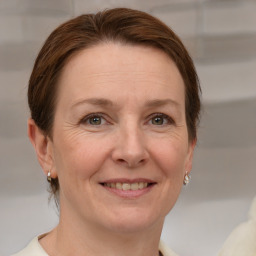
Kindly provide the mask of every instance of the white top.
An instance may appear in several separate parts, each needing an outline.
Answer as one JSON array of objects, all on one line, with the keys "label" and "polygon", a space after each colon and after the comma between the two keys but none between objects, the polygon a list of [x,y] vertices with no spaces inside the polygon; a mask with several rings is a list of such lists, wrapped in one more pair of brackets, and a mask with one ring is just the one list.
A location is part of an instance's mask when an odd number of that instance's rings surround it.
[{"label": "white top", "polygon": [[[40,244],[38,240],[40,238],[44,236],[45,235],[40,235],[42,236],[36,237],[24,248],[24,249],[17,253],[10,256],[49,256],[44,250]],[[161,241],[159,246],[159,250],[162,252],[163,256],[179,256],[176,254],[171,250]]]},{"label": "white top", "polygon": [[255,197],[252,204],[249,214],[249,219],[248,221],[241,224],[237,227],[234,229],[225,242],[218,255],[219,256],[256,256],[256,197]]}]

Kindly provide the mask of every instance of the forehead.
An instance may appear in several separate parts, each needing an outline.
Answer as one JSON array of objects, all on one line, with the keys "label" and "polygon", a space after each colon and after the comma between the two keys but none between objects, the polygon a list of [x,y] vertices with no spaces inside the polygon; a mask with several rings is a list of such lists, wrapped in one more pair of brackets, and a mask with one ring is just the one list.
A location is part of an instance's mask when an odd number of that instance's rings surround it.
[{"label": "forehead", "polygon": [[83,73],[87,73],[96,72],[101,70],[115,72],[120,72],[123,68],[126,70],[135,71],[135,69],[138,71],[159,72],[163,72],[167,70],[170,72],[170,68],[178,72],[179,73],[178,69],[176,65],[170,57],[163,51],[159,49],[143,45],[134,45],[124,44],[116,42],[107,42],[105,43],[101,43],[91,47],[82,50],[77,53],[69,59],[64,68],[63,73],[68,69],[69,73],[71,69],[80,69]]},{"label": "forehead", "polygon": [[76,98],[92,95],[102,97],[109,93],[130,95],[138,97],[150,97],[150,93],[155,96],[160,97],[166,97],[168,94],[173,97],[181,96],[181,102],[184,97],[184,85],[183,80],[175,64],[168,55],[159,49],[149,47],[134,45],[124,45],[116,43],[104,43],[83,50],[72,56],[63,69],[59,82],[59,98],[74,98],[71,100],[76,100]]}]

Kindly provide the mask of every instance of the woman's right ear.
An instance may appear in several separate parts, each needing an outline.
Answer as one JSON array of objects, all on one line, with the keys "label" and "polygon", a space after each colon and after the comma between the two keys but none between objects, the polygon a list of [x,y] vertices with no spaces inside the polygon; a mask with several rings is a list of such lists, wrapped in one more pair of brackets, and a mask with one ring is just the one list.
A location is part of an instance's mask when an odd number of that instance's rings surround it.
[{"label": "woman's right ear", "polygon": [[36,152],[38,160],[46,176],[49,170],[52,170],[53,166],[53,162],[52,149],[51,145],[52,143],[49,137],[45,135],[43,131],[37,126],[34,120],[30,118],[28,121],[28,136]]}]

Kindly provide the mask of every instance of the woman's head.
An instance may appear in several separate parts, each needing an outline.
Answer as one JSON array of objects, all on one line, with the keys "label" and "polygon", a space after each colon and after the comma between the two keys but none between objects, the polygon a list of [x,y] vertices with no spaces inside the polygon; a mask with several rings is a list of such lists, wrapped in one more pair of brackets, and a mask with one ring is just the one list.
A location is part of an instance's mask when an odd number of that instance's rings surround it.
[{"label": "woman's head", "polygon": [[[31,116],[38,128],[48,137],[54,141],[53,127],[55,118],[56,106],[58,101],[61,84],[60,79],[65,68],[71,60],[81,53],[84,49],[91,49],[97,46],[112,43],[125,46],[135,46],[156,49],[166,54],[175,64],[184,82],[185,117],[188,134],[188,140],[191,142],[196,140],[196,128],[199,116],[200,106],[199,92],[200,88],[198,82],[197,75],[192,61],[184,46],[174,32],[164,24],[158,20],[147,14],[139,11],[127,9],[111,9],[96,14],[82,15],[65,23],[52,32],[52,33],[46,41],[36,60],[29,84],[28,95],[29,106],[31,111]],[[52,179],[51,187],[54,193],[58,191],[58,179]]]}]

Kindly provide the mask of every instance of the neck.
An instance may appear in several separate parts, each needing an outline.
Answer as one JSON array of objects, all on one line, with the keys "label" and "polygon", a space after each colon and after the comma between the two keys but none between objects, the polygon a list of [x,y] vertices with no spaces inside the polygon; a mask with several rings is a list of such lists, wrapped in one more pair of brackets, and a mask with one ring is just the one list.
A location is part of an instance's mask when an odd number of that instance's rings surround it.
[{"label": "neck", "polygon": [[85,221],[79,223],[75,221],[78,218],[68,218],[65,216],[60,216],[60,221],[58,226],[44,238],[40,242],[49,255],[56,256],[60,255],[64,256],[68,255],[87,256],[98,256],[102,255],[107,256],[131,256],[129,255],[138,256],[158,256],[158,249],[163,223],[163,219],[161,222],[150,227],[145,230],[133,232],[122,232],[106,230],[92,223],[88,223]]}]

